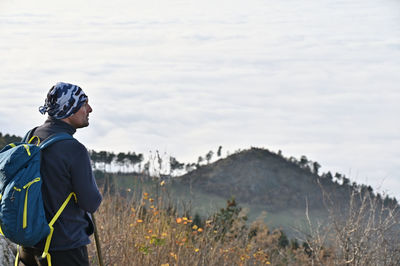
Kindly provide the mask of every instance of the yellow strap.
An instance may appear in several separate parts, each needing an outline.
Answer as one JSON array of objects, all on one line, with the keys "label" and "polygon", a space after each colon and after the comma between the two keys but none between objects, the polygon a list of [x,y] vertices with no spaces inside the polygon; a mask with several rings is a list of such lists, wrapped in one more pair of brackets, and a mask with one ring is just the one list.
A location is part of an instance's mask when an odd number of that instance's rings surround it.
[{"label": "yellow strap", "polygon": [[[28,145],[24,144],[23,145],[27,152],[30,157],[31,155],[30,150]],[[9,143],[11,144],[7,144],[13,148],[17,146],[13,143]]]},{"label": "yellow strap", "polygon": [[27,152],[29,156],[31,156],[30,149],[29,151],[29,146],[25,144],[23,144],[23,145]]},{"label": "yellow strap", "polygon": [[47,260],[48,266],[51,266],[51,258],[50,253],[47,253],[46,258],[47,256]]},{"label": "yellow strap", "polygon": [[0,192],[0,202],[2,198],[2,194]]},{"label": "yellow strap", "polygon": [[15,264],[13,265],[18,266],[19,258],[19,251],[20,247],[21,246],[17,245],[17,253],[15,259]]},{"label": "yellow strap", "polygon": [[51,240],[54,230],[53,226],[51,225],[49,225],[50,228],[50,232],[46,240],[45,246],[44,250],[42,254],[42,258],[45,258],[47,256],[50,245]]},{"label": "yellow strap", "polygon": [[28,195],[28,191],[30,186],[35,183],[40,181],[40,177],[35,178],[35,179],[28,183],[24,186],[23,185],[23,189],[26,189],[25,201],[24,204],[23,221],[23,228],[26,228],[27,226],[27,212],[28,206],[27,208]]},{"label": "yellow strap", "polygon": [[75,200],[75,202],[77,202],[77,198],[75,193],[73,192],[71,192],[67,198],[61,206],[60,208],[54,216],[52,220],[50,221],[49,225],[54,225],[54,224],[63,211],[67,205],[72,196],[74,196]]},{"label": "yellow strap", "polygon": [[[73,195],[75,199],[75,202],[77,202],[77,198],[75,193],[73,192],[71,192],[52,219],[49,224],[50,230],[50,232],[46,240],[45,247],[42,256],[42,258],[46,258],[46,257],[49,253],[48,252],[50,245],[50,244],[54,229],[53,226],[56,221],[63,211],[67,205]],[[47,257],[48,261],[49,259],[49,257]]]},{"label": "yellow strap", "polygon": [[38,147],[40,143],[40,138],[37,136],[32,136],[30,140],[28,142],[29,145],[35,138],[38,140],[36,144]]},{"label": "yellow strap", "polygon": [[29,188],[32,184],[40,181],[40,177],[38,177],[34,179],[30,182],[23,186],[23,189]]},{"label": "yellow strap", "polygon": [[[0,234],[4,236],[4,234],[2,230],[1,225],[0,226]],[[0,196],[0,200],[1,202],[2,195],[1,193]]]}]

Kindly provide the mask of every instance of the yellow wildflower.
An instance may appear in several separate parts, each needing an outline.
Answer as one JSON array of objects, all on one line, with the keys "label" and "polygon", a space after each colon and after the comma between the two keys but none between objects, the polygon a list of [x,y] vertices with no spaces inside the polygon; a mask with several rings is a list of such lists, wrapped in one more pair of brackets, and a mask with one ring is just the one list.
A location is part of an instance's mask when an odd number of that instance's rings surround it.
[{"label": "yellow wildflower", "polygon": [[137,219],[136,222],[139,223],[143,223],[143,220],[141,219]]},{"label": "yellow wildflower", "polygon": [[171,252],[170,251],[170,256],[173,257],[177,262],[178,258],[178,257],[175,253]]},{"label": "yellow wildflower", "polygon": [[201,233],[202,231],[203,233],[203,229],[202,228],[198,228],[198,230],[197,231]]},{"label": "yellow wildflower", "polygon": [[182,221],[182,218],[177,218],[176,221],[179,225]]},{"label": "yellow wildflower", "polygon": [[165,185],[165,181],[161,181],[160,186],[164,186]]},{"label": "yellow wildflower", "polygon": [[198,226],[197,225],[193,225],[192,229],[197,230],[198,228]]},{"label": "yellow wildflower", "polygon": [[199,248],[197,248],[193,251],[198,252],[199,252]]}]

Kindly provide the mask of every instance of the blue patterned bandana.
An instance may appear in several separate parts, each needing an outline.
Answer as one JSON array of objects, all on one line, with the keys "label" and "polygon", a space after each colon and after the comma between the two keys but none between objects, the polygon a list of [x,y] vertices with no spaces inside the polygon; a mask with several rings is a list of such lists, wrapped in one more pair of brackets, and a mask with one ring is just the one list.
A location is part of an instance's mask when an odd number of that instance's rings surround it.
[{"label": "blue patterned bandana", "polygon": [[44,106],[40,106],[39,109],[40,113],[44,114],[48,111],[48,115],[56,119],[63,119],[68,117],[72,115],[78,111],[81,107],[88,99],[86,95],[80,87],[72,84],[60,82],[53,86],[50,90],[47,95]]}]

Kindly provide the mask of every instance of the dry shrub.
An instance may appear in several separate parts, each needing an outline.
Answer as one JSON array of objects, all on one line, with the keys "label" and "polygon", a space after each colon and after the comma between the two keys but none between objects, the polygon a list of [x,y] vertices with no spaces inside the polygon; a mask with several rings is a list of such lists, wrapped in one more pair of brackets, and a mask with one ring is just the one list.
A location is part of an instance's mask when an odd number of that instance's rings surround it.
[{"label": "dry shrub", "polygon": [[[304,243],[295,247],[291,245],[281,245],[282,234],[280,230],[269,230],[262,217],[247,227],[243,212],[238,213],[232,201],[228,201],[228,207],[202,223],[195,224],[192,217],[179,216],[173,208],[164,206],[162,196],[155,200],[145,192],[140,200],[134,201],[115,195],[106,195],[101,206],[96,214],[97,225],[102,245],[104,265],[265,265],[269,264],[276,265],[400,265],[398,206],[385,206],[382,201],[368,194],[353,191],[348,207],[340,209],[326,196],[326,203],[330,216],[330,222],[318,225],[309,223],[310,229],[304,236]],[[97,264],[95,246],[93,242],[89,247],[90,259],[93,265]],[[228,217],[225,221],[220,217]]]},{"label": "dry shrub", "polygon": [[324,195],[325,205],[329,215],[328,221],[321,224],[312,224],[307,209],[306,216],[309,223],[309,231],[304,240],[307,244],[309,249],[310,258],[313,265],[358,265],[362,266],[375,265],[400,265],[400,225],[399,206],[396,204],[385,204],[381,197],[375,195],[367,191],[360,191],[353,188],[350,193],[348,201],[341,202],[337,199],[333,199],[332,195],[323,190]]},{"label": "dry shrub", "polygon": [[398,205],[388,205],[379,197],[367,191],[362,191],[352,190],[348,206],[338,209],[333,203],[327,194],[327,204],[330,216],[331,226],[330,224],[335,250],[335,265],[400,265],[399,232],[399,209]]},{"label": "dry shrub", "polygon": [[[96,221],[102,247],[104,265],[265,265],[269,264],[278,265],[287,265],[283,262],[288,260],[284,257],[291,257],[289,261],[304,261],[304,252],[299,251],[300,255],[295,252],[288,253],[289,248],[279,247],[278,242],[280,235],[279,231],[270,232],[268,228],[259,220],[250,227],[244,225],[243,213],[239,214],[221,236],[221,228],[213,217],[203,222],[204,226],[200,227],[193,222],[192,217],[185,217],[177,215],[171,208],[159,208],[162,204],[162,198],[158,202],[145,192],[139,202],[130,201],[115,195],[106,195],[101,206],[96,214]],[[92,264],[97,265],[95,244],[93,242],[89,247],[89,256]],[[297,256],[302,260],[296,260]]]}]

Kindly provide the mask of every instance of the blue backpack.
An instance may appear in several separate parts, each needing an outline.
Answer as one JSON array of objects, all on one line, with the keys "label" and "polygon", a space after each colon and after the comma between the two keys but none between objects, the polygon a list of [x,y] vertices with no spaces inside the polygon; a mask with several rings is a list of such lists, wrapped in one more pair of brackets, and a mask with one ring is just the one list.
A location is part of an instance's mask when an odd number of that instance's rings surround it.
[{"label": "blue backpack", "polygon": [[[41,257],[46,258],[51,266],[51,260],[48,251],[53,231],[53,225],[73,195],[76,202],[76,195],[72,192],[67,198],[49,224],[46,219],[42,197],[41,187],[42,181],[40,171],[41,151],[55,142],[68,139],[74,139],[71,135],[64,133],[54,134],[41,143],[38,137],[34,136],[27,142],[30,131],[21,142],[8,144],[0,152],[0,233],[13,242],[19,245],[29,247],[33,246],[46,237],[45,249]],[[30,143],[37,138],[37,144]],[[16,264],[18,260],[18,254],[17,252]]]}]

